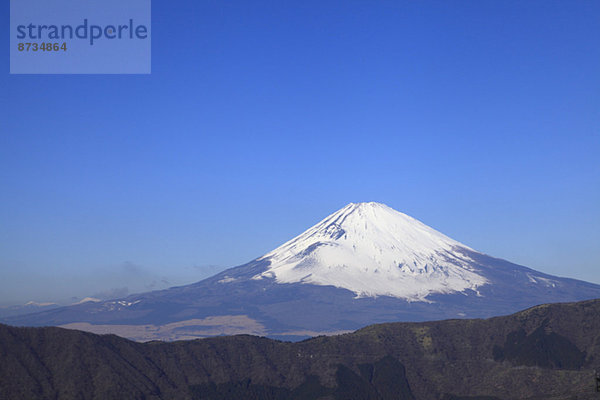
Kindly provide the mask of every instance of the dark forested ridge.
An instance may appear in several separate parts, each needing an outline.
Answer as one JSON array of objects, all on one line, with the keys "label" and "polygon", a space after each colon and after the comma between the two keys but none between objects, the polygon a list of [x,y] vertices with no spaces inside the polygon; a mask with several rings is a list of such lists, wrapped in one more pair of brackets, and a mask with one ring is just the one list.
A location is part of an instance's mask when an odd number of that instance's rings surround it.
[{"label": "dark forested ridge", "polygon": [[451,320],[421,323],[392,323],[370,326],[346,335],[316,338],[297,343],[290,343],[246,335],[167,343],[159,342],[137,343],[112,335],[99,335],[57,328],[22,328],[0,325],[0,399],[327,399],[424,399],[600,399],[600,393],[595,392],[594,369],[600,369],[600,299],[575,303],[542,305],[509,316],[480,320]]}]

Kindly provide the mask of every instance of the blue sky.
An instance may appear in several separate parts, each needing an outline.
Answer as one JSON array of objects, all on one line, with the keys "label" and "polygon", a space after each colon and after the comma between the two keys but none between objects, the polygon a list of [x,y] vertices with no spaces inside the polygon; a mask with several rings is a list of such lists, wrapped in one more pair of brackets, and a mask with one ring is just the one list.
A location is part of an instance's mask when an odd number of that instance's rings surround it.
[{"label": "blue sky", "polygon": [[[133,292],[192,282],[265,253],[350,202],[379,200],[480,251],[546,272],[600,283],[600,3],[591,1],[288,1],[152,1],[152,75],[9,75],[8,49],[1,53],[0,103],[0,304],[63,299],[127,290]],[[1,17],[8,27],[9,3],[2,5]],[[3,28],[0,39],[7,46],[9,31]]]}]

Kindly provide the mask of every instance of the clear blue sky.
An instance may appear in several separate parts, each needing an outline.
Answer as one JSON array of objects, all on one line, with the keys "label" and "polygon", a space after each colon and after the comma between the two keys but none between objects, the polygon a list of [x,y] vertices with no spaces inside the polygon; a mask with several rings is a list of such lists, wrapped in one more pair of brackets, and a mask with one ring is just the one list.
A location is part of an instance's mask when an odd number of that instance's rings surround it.
[{"label": "clear blue sky", "polygon": [[[131,292],[197,281],[223,268],[242,264],[270,250],[351,201],[379,201],[408,214],[475,249],[552,274],[600,282],[600,1],[290,1],[152,0],[152,75],[9,75],[8,48],[0,53],[0,304],[81,297],[124,288]],[[5,2],[0,9],[3,26],[8,26],[9,4]],[[0,42],[8,46],[8,29],[1,29]]]}]

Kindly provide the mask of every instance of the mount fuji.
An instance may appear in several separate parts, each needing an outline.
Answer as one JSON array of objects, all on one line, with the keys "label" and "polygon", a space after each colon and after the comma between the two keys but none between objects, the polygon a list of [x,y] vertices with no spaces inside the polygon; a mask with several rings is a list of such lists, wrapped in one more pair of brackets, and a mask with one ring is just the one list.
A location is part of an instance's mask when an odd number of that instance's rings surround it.
[{"label": "mount fuji", "polygon": [[360,297],[390,296],[411,301],[428,301],[427,296],[436,293],[450,293],[472,291],[489,282],[472,265],[473,260],[461,250],[472,250],[408,216],[379,203],[361,203],[348,205],[325,219],[305,232],[259,259],[270,262],[268,269],[251,279],[274,278],[277,283],[304,283],[348,289]]},{"label": "mount fuji", "polygon": [[486,255],[448,237],[415,219],[379,203],[350,203],[276,249],[244,265],[226,270],[212,277],[193,284],[129,296],[125,298],[94,303],[90,302],[17,317],[5,318],[4,322],[15,325],[55,325],[101,333],[113,333],[137,340],[175,340],[229,334],[247,333],[291,340],[317,335],[347,332],[369,324],[396,321],[419,321],[454,318],[478,318],[509,314],[536,304],[585,300],[600,297],[600,285],[550,275]]}]

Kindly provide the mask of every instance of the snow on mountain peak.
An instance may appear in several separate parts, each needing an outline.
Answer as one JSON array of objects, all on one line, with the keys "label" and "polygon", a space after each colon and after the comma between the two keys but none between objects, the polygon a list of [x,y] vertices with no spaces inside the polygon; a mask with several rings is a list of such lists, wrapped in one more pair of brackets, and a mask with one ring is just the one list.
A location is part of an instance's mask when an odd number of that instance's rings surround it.
[{"label": "snow on mountain peak", "polygon": [[268,269],[252,279],[273,278],[280,283],[304,283],[339,287],[353,291],[359,297],[372,297],[383,295],[403,298],[409,301],[429,301],[425,298],[430,294],[460,292],[470,289],[476,291],[478,287],[487,283],[487,279],[477,273],[470,258],[459,249],[473,250],[418,221],[381,203],[370,202],[366,203],[351,203],[334,213],[296,237],[260,258],[271,262]]}]

